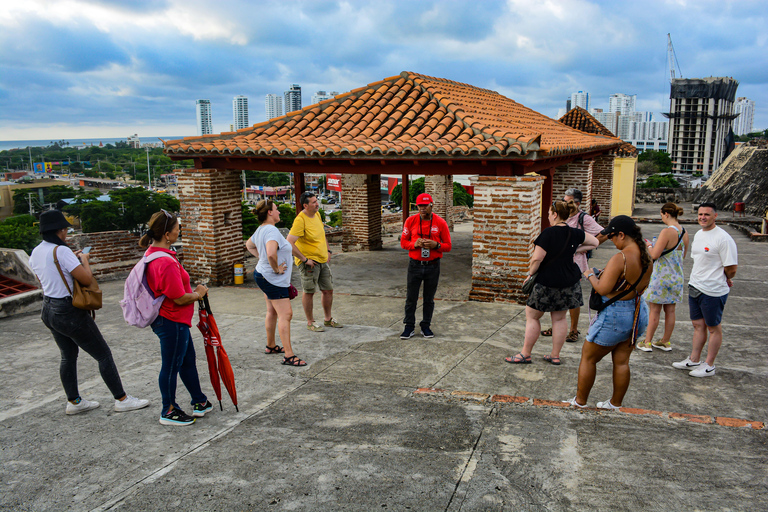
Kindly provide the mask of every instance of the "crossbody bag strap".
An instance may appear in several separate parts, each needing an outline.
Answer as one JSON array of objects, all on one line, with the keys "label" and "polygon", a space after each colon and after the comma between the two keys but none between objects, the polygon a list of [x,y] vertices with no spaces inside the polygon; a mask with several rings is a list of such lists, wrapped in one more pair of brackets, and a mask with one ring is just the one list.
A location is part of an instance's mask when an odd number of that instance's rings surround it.
[{"label": "crossbody bag strap", "polygon": [[641,274],[637,280],[626,290],[618,294],[602,304],[604,304],[604,309],[622,298],[627,295],[634,290],[635,290],[639,283],[642,279],[648,267],[647,266],[642,269]]},{"label": "crossbody bag strap", "polygon": [[71,297],[73,295],[72,291],[67,281],[66,280],[57,258],[57,252],[58,246],[54,248],[53,252],[53,256],[54,262],[63,281]]},{"label": "crossbody bag strap", "polygon": [[667,249],[660,254],[659,259],[663,256],[672,252],[678,248],[682,240],[685,233],[685,228],[681,227],[682,230],[679,236],[677,243],[673,248]]}]

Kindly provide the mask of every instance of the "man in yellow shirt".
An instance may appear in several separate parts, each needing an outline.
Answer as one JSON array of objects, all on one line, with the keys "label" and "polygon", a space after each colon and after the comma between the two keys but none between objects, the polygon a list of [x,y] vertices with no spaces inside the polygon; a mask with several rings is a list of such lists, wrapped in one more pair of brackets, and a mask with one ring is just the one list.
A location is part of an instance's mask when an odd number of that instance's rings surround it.
[{"label": "man in yellow shirt", "polygon": [[[335,320],[331,313],[333,298],[333,284],[331,270],[329,265],[331,252],[328,247],[323,223],[318,213],[320,205],[316,196],[310,192],[305,192],[300,197],[300,203],[304,208],[296,217],[287,239],[292,246],[296,264],[300,270],[303,290],[302,303],[307,321],[307,328],[312,331],[321,332],[327,327],[340,328],[344,326]],[[324,313],[324,326],[315,322],[313,312],[313,298],[317,288],[321,291],[322,296],[321,300]]]}]

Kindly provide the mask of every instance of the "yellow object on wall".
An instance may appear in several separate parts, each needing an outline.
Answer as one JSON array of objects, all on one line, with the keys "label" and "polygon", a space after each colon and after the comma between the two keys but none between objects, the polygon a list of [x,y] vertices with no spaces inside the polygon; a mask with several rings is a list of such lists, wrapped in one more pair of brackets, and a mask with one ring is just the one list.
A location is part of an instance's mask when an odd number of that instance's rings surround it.
[{"label": "yellow object on wall", "polygon": [[637,163],[637,157],[623,158],[616,157],[614,163],[613,183],[610,216],[614,217],[618,215],[623,215],[632,216],[634,209],[636,189]]}]

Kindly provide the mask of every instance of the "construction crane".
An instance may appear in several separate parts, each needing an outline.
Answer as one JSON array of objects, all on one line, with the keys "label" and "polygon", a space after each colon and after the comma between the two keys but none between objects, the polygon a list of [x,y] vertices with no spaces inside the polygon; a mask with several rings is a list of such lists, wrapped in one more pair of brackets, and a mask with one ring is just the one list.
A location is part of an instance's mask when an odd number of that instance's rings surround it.
[{"label": "construction crane", "polygon": [[[671,40],[671,36],[668,32],[667,59],[667,63],[670,74],[669,78],[670,82],[676,78],[682,78],[682,73],[678,62],[676,56]],[[676,69],[680,75],[678,77],[675,73]]]}]

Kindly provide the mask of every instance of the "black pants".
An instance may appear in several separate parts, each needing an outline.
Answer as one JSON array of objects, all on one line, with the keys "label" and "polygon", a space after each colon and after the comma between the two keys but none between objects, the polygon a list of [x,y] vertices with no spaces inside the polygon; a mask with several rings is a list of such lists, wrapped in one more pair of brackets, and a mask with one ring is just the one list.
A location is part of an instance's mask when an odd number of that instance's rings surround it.
[{"label": "black pants", "polygon": [[415,315],[420,289],[423,281],[423,318],[420,324],[421,328],[430,326],[434,308],[434,299],[439,280],[440,272],[440,258],[431,261],[429,265],[422,265],[419,260],[410,259],[408,268],[407,279],[407,293],[405,307],[405,316],[403,322],[406,326],[415,326]]},{"label": "black pants", "polygon": [[77,376],[77,362],[79,350],[82,349],[97,361],[102,378],[116,400],[125,396],[120,377],[109,347],[100,332],[89,312],[74,307],[71,302],[71,298],[53,299],[45,297],[41,314],[42,321],[51,332],[61,352],[60,377],[68,400],[73,401],[80,397],[78,389]]}]

